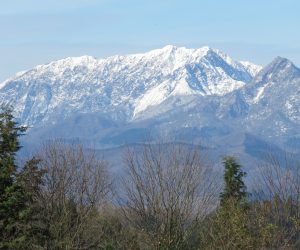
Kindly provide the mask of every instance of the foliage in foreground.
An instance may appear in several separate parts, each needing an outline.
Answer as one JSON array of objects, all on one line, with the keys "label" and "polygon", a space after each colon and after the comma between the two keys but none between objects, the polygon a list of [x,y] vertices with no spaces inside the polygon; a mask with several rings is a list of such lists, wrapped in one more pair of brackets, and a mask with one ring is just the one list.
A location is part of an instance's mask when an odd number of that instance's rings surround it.
[{"label": "foliage in foreground", "polygon": [[3,106],[0,117],[0,249],[223,249],[300,249],[300,175],[299,164],[291,159],[284,164],[273,156],[268,160],[268,164],[259,167],[259,175],[256,181],[257,192],[253,192],[250,201],[244,181],[246,174],[235,158],[231,157],[224,158],[224,185],[223,189],[219,178],[210,165],[202,159],[198,149],[193,149],[180,145],[160,146],[146,145],[141,152],[129,150],[126,155],[125,162],[128,168],[127,178],[120,184],[121,189],[114,188],[108,169],[108,164],[93,153],[87,152],[80,146],[55,142],[47,143],[36,156],[25,163],[23,167],[16,165],[16,154],[20,150],[19,137],[26,129],[18,125],[14,120],[11,109]]}]

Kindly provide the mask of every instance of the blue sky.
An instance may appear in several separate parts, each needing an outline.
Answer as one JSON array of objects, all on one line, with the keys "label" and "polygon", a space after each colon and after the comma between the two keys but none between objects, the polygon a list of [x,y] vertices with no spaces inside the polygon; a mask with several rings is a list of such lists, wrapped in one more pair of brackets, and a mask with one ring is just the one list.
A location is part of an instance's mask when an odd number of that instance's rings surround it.
[{"label": "blue sky", "polygon": [[188,47],[200,47],[206,45],[220,49],[234,58],[240,60],[248,60],[264,65],[278,55],[291,59],[296,65],[300,66],[300,0],[229,0],[225,1],[217,0],[119,0],[0,0],[0,82],[20,70],[29,69],[38,64],[42,64],[69,56],[91,55],[98,57],[106,57],[111,55],[143,52],[170,44]]}]

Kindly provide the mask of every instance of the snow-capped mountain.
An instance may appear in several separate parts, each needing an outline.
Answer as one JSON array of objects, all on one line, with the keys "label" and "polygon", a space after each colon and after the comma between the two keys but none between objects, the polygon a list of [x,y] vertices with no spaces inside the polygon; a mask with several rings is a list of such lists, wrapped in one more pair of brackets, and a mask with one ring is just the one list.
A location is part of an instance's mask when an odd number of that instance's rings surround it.
[{"label": "snow-capped mountain", "polygon": [[196,49],[178,48],[172,45],[142,54],[109,57],[105,60],[87,56],[65,59],[38,66],[31,70],[19,73],[0,85],[0,101],[13,104],[20,122],[31,126],[31,142],[56,137],[72,141],[77,139],[82,142],[99,148],[116,147],[126,143],[142,142],[146,139],[162,138],[175,141],[200,142],[203,146],[213,148],[222,154],[226,153],[260,157],[268,149],[278,152],[286,150],[300,154],[300,69],[287,59],[278,57],[264,68],[246,61],[238,62],[219,50],[206,47]]},{"label": "snow-capped mountain", "polygon": [[174,46],[167,46],[161,49],[154,50],[144,54],[140,54],[124,56],[115,56],[105,59],[97,59],[93,57],[86,56],[75,58],[67,58],[44,65],[40,65],[31,70],[20,73],[1,84],[0,95],[0,102],[8,101],[14,105],[21,122],[30,125],[39,125],[47,121],[53,120],[54,116],[60,120],[75,113],[104,112],[114,112],[119,119],[131,120],[149,107],[160,104],[171,96],[186,95],[199,95],[203,96],[212,95],[221,96],[240,88],[252,80],[253,76],[260,68],[254,64],[236,61],[220,51],[206,47],[195,49],[178,48]]}]

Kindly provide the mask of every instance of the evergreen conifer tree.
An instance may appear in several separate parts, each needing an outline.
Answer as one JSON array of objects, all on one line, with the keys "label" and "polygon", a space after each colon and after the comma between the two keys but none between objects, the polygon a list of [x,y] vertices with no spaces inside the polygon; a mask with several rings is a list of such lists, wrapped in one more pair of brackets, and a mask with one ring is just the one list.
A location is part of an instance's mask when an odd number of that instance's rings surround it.
[{"label": "evergreen conifer tree", "polygon": [[14,119],[11,108],[6,106],[2,106],[0,112],[0,249],[32,249],[32,238],[29,237],[34,235],[29,233],[32,231],[27,225],[32,225],[34,197],[41,183],[42,173],[37,167],[38,161],[34,159],[28,162],[19,173],[16,164],[16,154],[20,149],[19,137],[26,131],[26,127],[18,126],[17,122]]},{"label": "evergreen conifer tree", "polygon": [[223,191],[220,195],[221,203],[221,205],[223,205],[229,200],[233,201],[238,204],[242,203],[240,202],[245,202],[247,197],[246,186],[243,180],[243,179],[246,175],[246,172],[242,171],[242,166],[238,163],[234,157],[225,157],[223,161],[223,162],[225,169],[224,176],[224,180],[225,186]]}]

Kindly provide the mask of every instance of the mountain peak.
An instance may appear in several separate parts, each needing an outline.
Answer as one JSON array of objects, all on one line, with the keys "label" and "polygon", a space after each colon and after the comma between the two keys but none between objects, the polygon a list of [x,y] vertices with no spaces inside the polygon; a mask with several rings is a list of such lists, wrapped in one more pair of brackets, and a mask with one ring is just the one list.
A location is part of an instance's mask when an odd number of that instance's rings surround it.
[{"label": "mountain peak", "polygon": [[161,50],[166,51],[172,51],[178,49],[178,47],[174,45],[168,45],[164,46]]},{"label": "mountain peak", "polygon": [[255,78],[254,81],[257,82],[267,82],[265,81],[272,82],[279,82],[288,81],[292,79],[300,77],[300,69],[295,66],[292,61],[291,61],[286,58],[282,58],[284,57],[277,56],[273,61],[263,68]]},{"label": "mountain peak", "polygon": [[268,65],[274,68],[279,68],[283,69],[281,68],[291,67],[295,67],[293,63],[288,59],[283,57],[278,56]]},{"label": "mountain peak", "polygon": [[147,54],[154,56],[165,55],[177,55],[180,57],[191,57],[195,56],[198,57],[202,57],[206,55],[209,51],[214,51],[213,49],[207,46],[205,46],[198,48],[187,48],[183,46],[179,47],[174,45],[167,45],[163,47],[158,49],[152,50],[146,53]]}]

